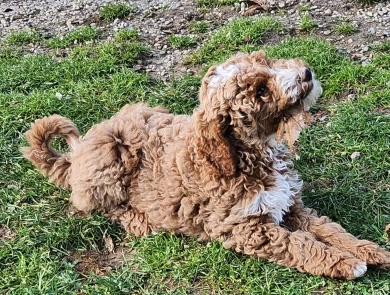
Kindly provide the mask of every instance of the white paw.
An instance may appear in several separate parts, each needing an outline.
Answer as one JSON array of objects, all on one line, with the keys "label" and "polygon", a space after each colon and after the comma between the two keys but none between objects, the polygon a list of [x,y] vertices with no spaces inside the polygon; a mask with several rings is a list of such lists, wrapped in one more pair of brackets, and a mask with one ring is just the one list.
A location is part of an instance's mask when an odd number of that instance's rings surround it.
[{"label": "white paw", "polygon": [[366,263],[362,263],[362,264],[357,265],[353,271],[353,273],[356,279],[357,278],[363,276],[366,272],[367,271],[367,267]]}]

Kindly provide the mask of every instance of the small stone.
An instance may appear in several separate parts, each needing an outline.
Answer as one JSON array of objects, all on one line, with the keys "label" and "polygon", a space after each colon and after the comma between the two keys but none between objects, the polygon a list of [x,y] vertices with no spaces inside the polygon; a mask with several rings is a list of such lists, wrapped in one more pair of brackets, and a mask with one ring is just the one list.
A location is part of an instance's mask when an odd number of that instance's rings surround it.
[{"label": "small stone", "polygon": [[286,3],[282,1],[281,2],[280,1],[278,5],[279,7],[280,8],[284,8],[286,5]]},{"label": "small stone", "polygon": [[370,65],[371,61],[370,59],[367,59],[362,62],[362,66],[365,67],[369,65]]},{"label": "small stone", "polygon": [[369,30],[369,33],[372,34],[376,34],[376,29],[373,27],[372,26]]},{"label": "small stone", "polygon": [[244,12],[246,7],[245,2],[241,2],[240,7],[241,5],[240,11],[243,12]]},{"label": "small stone", "polygon": [[61,100],[63,96],[61,93],[58,92],[57,91],[55,95],[57,99]]},{"label": "small stone", "polygon": [[331,33],[331,31],[329,30],[327,30],[322,33],[325,35],[330,35]]},{"label": "small stone", "polygon": [[332,10],[328,9],[324,11],[324,15],[328,16],[332,14]]},{"label": "small stone", "polygon": [[353,42],[353,39],[348,39],[347,43],[350,44],[354,43]]},{"label": "small stone", "polygon": [[350,157],[352,160],[356,160],[360,158],[360,152],[353,152]]}]

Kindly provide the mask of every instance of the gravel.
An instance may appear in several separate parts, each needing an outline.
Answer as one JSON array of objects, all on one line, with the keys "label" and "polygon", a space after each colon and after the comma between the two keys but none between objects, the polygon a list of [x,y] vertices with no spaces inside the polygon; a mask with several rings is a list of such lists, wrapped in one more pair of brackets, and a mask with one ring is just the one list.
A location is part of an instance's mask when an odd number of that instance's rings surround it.
[{"label": "gravel", "polygon": [[[103,0],[26,0],[22,1],[14,0],[3,0],[0,4],[0,39],[6,38],[10,33],[33,28],[48,37],[65,33],[83,25],[89,25],[100,30],[104,38],[111,39],[119,29],[134,28],[139,31],[144,42],[148,44],[151,50],[151,56],[146,60],[136,62],[135,69],[148,71],[153,76],[168,79],[173,75],[197,70],[184,65],[180,62],[195,50],[196,46],[183,49],[173,49],[167,38],[172,34],[190,35],[188,24],[193,21],[205,20],[210,24],[208,33],[197,35],[199,45],[208,35],[233,18],[241,16],[250,8],[247,1],[237,1],[236,5],[219,7],[206,10],[195,6],[195,0],[135,0],[123,1],[135,8],[135,12],[123,19],[116,19],[110,23],[103,23],[99,17],[99,7],[115,1]],[[266,4],[268,11],[257,10],[255,14],[266,15],[271,15],[283,23],[287,29],[281,38],[298,35],[305,36],[306,34],[298,30],[300,19],[303,14],[308,14],[317,24],[317,28],[311,34],[335,44],[340,50],[349,54],[352,58],[366,65],[372,59],[371,45],[390,39],[390,2],[378,3],[364,7],[359,5],[352,1],[334,0],[327,1],[319,0],[293,0],[279,1],[267,0]],[[335,27],[345,23],[351,24],[356,28],[356,32],[349,36],[338,33]]]}]

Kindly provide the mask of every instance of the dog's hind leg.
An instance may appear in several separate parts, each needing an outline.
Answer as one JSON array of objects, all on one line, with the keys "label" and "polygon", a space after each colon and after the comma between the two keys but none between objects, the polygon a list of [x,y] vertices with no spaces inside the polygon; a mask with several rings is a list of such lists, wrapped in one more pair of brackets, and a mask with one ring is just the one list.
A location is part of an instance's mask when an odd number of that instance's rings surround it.
[{"label": "dog's hind leg", "polygon": [[230,234],[222,241],[224,246],[245,254],[252,255],[272,261],[285,266],[293,267],[302,272],[307,272],[316,275],[322,275],[337,278],[354,279],[363,275],[367,271],[366,263],[350,254],[334,247],[330,247],[323,243],[316,240],[310,233],[301,231],[291,232],[273,223],[259,224],[254,218],[246,223],[239,224],[235,226]]},{"label": "dog's hind leg", "polygon": [[71,201],[78,210],[89,212],[95,210],[105,214],[118,211],[123,212],[126,210],[131,198],[130,193],[131,180],[136,176],[141,160],[144,135],[144,131],[134,122],[117,119],[110,121],[104,122],[90,129],[73,153],[70,180],[72,191]]},{"label": "dog's hind leg", "polygon": [[286,226],[292,230],[300,230],[312,233],[316,239],[322,241],[327,244],[338,248],[343,251],[349,252],[356,257],[370,265],[373,265],[384,268],[390,268],[390,252],[387,251],[381,248],[376,244],[370,241],[358,239],[348,232],[340,225],[332,221],[326,216],[318,217],[315,210],[303,207],[300,203],[291,208],[290,213],[286,214],[285,221]]}]

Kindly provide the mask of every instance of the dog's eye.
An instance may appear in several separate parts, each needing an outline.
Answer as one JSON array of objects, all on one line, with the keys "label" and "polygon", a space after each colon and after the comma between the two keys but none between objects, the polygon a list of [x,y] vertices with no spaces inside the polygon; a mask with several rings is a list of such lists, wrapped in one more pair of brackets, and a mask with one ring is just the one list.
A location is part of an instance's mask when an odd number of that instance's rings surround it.
[{"label": "dog's eye", "polygon": [[266,89],[264,87],[260,87],[257,91],[256,94],[257,97],[261,96],[265,93]]}]

